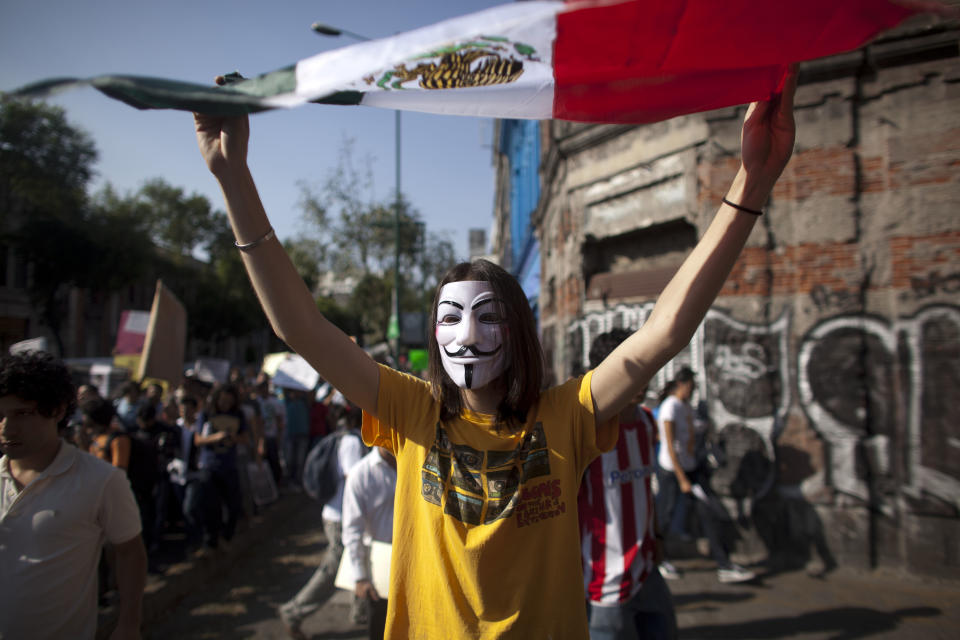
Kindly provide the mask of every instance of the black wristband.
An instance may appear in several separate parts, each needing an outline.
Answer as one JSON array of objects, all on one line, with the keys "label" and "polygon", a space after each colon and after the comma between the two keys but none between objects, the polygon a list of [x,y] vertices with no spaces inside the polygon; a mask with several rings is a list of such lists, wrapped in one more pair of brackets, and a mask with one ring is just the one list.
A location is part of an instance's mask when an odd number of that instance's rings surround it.
[{"label": "black wristband", "polygon": [[737,210],[757,216],[762,216],[764,211],[749,208],[732,202],[725,197],[721,199],[723,203]]}]

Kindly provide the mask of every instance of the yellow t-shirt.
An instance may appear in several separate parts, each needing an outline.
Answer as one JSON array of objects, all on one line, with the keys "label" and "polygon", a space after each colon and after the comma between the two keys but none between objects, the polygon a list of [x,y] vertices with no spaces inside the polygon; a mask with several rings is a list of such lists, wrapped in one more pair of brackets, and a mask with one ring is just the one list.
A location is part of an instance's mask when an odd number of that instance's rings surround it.
[{"label": "yellow t-shirt", "polygon": [[558,638],[588,638],[577,517],[577,495],[580,478],[591,460],[617,443],[616,417],[596,429],[589,374],[543,392],[520,433],[496,433],[493,416],[465,412],[454,422],[440,425],[439,408],[426,381],[380,366],[378,420],[364,414],[362,432],[365,443],[390,448],[398,457],[390,588],[386,632],[387,638]]}]

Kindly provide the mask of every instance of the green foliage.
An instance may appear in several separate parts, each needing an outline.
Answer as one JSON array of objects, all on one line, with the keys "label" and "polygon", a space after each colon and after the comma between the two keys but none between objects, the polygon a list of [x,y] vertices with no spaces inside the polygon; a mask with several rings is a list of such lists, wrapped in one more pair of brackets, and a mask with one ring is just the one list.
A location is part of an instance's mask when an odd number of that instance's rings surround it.
[{"label": "green foliage", "polygon": [[[0,106],[0,240],[31,263],[29,294],[59,343],[62,320],[67,317],[67,297],[71,286],[107,293],[134,285],[152,286],[161,277],[187,308],[189,337],[211,342],[265,327],[265,316],[251,287],[225,214],[214,209],[205,197],[187,193],[157,177],[147,181],[137,191],[121,195],[108,185],[89,198],[87,192],[98,152],[88,135],[69,124],[62,109],[40,103],[1,101]],[[450,241],[427,232],[418,212],[402,197],[398,208],[392,198],[374,200],[368,160],[365,172],[356,169],[349,142],[345,144],[342,163],[317,192],[301,184],[301,203],[311,234],[285,242],[288,253],[311,291],[326,273],[334,273],[338,279],[355,278],[358,284],[345,308],[327,297],[317,300],[318,307],[333,323],[362,342],[383,341],[392,308],[395,252],[399,248],[401,310],[422,311],[429,308],[437,278],[455,261]]]},{"label": "green foliage", "polygon": [[267,325],[267,320],[247,276],[240,254],[234,247],[234,237],[225,213],[218,212],[212,216],[211,230],[206,239],[208,248],[209,263],[190,261],[191,279],[182,283],[183,300],[190,316],[190,330],[192,335],[203,340],[218,340],[233,336],[240,336]]},{"label": "green foliage", "polygon": [[[233,234],[226,215],[214,209],[208,199],[200,195],[186,195],[182,189],[170,185],[160,178],[155,178],[133,193],[119,197],[109,185],[94,198],[103,230],[112,237],[110,258],[124,265],[119,273],[129,274],[140,280],[161,278],[183,303],[188,313],[188,332],[190,337],[206,341],[215,341],[246,334],[265,325],[266,320],[250,284],[240,257],[233,245]],[[117,284],[107,273],[102,283],[111,289]],[[208,261],[202,261],[193,254],[206,248]]]},{"label": "green foliage", "polygon": [[20,101],[2,101],[0,107],[0,241],[11,246],[31,264],[30,297],[54,335],[62,352],[60,330],[66,307],[65,284],[83,285],[91,280],[95,269],[89,259],[97,254],[98,242],[87,225],[88,215],[85,189],[93,173],[92,165],[96,158],[95,146],[86,134],[70,126],[60,108]]},{"label": "green foliage", "polygon": [[348,308],[351,313],[360,318],[366,343],[371,344],[385,340],[391,311],[392,289],[392,277],[381,277],[370,273],[361,278],[355,287]]},{"label": "green foliage", "polygon": [[67,122],[63,109],[45,104],[3,99],[0,103],[0,209],[8,223],[11,216],[28,216],[40,214],[62,218],[80,212],[85,201],[86,187],[92,176],[97,154],[94,144],[86,133],[73,127]]},{"label": "green foliage", "polygon": [[318,308],[324,317],[346,334],[362,340],[362,323],[360,318],[337,304],[333,298],[325,296],[319,296],[316,302]]},{"label": "green foliage", "polygon": [[155,178],[146,182],[136,194],[136,202],[141,208],[152,237],[156,243],[177,256],[192,256],[197,249],[209,246],[213,234],[217,229],[217,217],[207,197],[196,194],[187,196],[181,188],[170,185],[160,178]]},{"label": "green foliage", "polygon": [[[31,264],[28,293],[63,351],[60,326],[67,315],[67,298],[71,286],[106,293],[134,285],[150,286],[160,277],[187,307],[189,336],[205,341],[243,335],[267,323],[249,283],[225,215],[213,209],[206,197],[185,192],[159,178],[149,180],[134,193],[121,195],[108,185],[89,198],[87,192],[97,154],[90,137],[68,124],[62,109],[41,103],[3,101],[0,110],[0,241],[11,246]],[[210,262],[202,262],[195,255],[206,249]]]}]

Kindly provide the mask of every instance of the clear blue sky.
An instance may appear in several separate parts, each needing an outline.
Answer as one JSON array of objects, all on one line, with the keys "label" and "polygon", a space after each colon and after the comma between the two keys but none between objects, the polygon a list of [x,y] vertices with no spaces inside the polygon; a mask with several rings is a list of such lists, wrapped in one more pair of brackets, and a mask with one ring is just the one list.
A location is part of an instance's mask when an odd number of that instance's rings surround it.
[{"label": "clear blue sky", "polygon": [[[61,0],[4,0],[0,5],[0,92],[50,77],[87,77],[111,73],[136,74],[207,83],[219,74],[236,70],[249,77],[285,66],[316,53],[353,43],[350,39],[318,36],[309,29],[316,20],[377,39],[504,2],[493,0],[376,0],[186,1],[98,0],[92,3]],[[344,137],[355,138],[355,158],[373,157],[376,198],[390,198],[394,187],[394,113],[373,108],[310,105],[252,116],[250,164],[266,207],[281,239],[301,233],[298,180],[320,182],[335,165]],[[493,200],[492,121],[488,119],[405,113],[402,117],[402,189],[423,216],[430,231],[448,234],[461,258],[467,258],[467,228],[491,228]],[[49,101],[65,108],[70,122],[90,133],[100,153],[95,189],[107,181],[123,192],[135,190],[148,178],[161,177],[172,184],[207,196],[217,208],[223,208],[220,192],[197,152],[190,113],[170,111],[138,111],[88,88],[65,92]]]}]

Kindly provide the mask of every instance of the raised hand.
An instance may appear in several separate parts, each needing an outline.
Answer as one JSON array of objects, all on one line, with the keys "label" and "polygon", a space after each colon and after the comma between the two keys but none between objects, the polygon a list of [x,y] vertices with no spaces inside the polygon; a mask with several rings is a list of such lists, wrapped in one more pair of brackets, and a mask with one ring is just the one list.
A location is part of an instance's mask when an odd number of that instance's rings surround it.
[{"label": "raised hand", "polygon": [[748,109],[742,128],[741,139],[741,158],[746,180],[744,195],[749,201],[740,203],[756,208],[761,208],[792,154],[796,135],[793,106],[797,82],[797,70],[794,65],[787,74],[782,92],[765,101],[752,103]]},{"label": "raised hand", "polygon": [[213,116],[195,113],[194,117],[197,140],[200,151],[210,171],[219,178],[232,169],[243,169],[246,165],[249,136],[249,121],[247,116],[229,117]]}]

